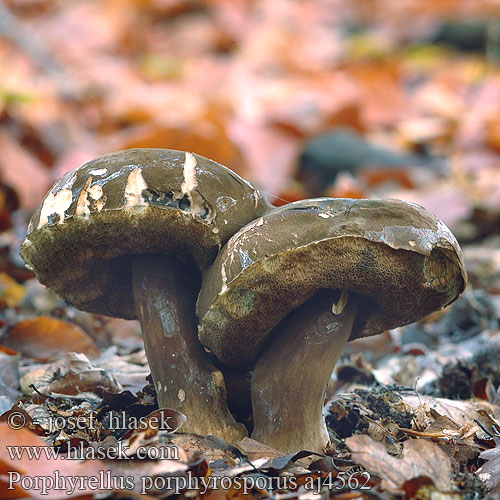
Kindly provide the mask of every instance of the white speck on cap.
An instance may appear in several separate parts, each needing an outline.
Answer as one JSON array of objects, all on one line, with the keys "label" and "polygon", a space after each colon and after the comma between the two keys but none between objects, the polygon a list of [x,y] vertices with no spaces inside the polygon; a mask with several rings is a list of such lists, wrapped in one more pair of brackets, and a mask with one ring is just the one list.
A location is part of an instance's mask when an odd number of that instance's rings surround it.
[{"label": "white speck on cap", "polygon": [[90,185],[92,181],[92,177],[89,177],[86,182],[85,185],[81,191],[79,196],[77,202],[75,213],[75,215],[84,217],[85,219],[90,213],[90,208],[89,210],[90,203],[88,200],[88,192]]},{"label": "white speck on cap", "polygon": [[103,169],[94,169],[89,172],[89,174],[95,176],[99,176],[103,175],[107,173],[107,169],[105,168],[101,168]]},{"label": "white speck on cap", "polygon": [[51,192],[45,199],[41,208],[39,222],[37,228],[38,229],[42,227],[48,223],[49,217],[57,214],[59,217],[58,223],[60,224],[64,222],[64,212],[68,209],[72,202],[72,189],[64,188],[55,193]]},{"label": "white speck on cap", "polygon": [[88,189],[89,195],[91,199],[96,200],[100,199],[103,195],[103,191],[101,186],[98,184],[94,184]]},{"label": "white speck on cap", "polygon": [[226,271],[224,265],[221,266],[222,285],[219,295],[224,294],[227,289],[227,278]]},{"label": "white speck on cap", "polygon": [[198,182],[196,176],[196,167],[197,163],[196,158],[192,153],[186,152],[185,155],[184,167],[183,168],[184,181],[181,186],[182,192],[185,195],[189,195],[192,191],[196,189]]},{"label": "white speck on cap", "polygon": [[124,208],[129,208],[137,206],[145,205],[144,198],[142,193],[148,186],[145,181],[142,175],[140,167],[136,167],[130,172],[125,190],[125,196],[126,202]]}]

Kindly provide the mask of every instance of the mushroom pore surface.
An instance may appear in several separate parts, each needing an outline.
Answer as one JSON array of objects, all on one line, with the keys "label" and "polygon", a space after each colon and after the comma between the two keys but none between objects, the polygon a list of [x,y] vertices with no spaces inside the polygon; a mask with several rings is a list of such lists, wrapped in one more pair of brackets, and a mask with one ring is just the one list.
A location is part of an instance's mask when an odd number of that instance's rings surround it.
[{"label": "mushroom pore surface", "polygon": [[39,280],[73,305],[86,311],[132,319],[139,318],[159,407],[177,409],[188,417],[182,430],[198,434],[212,434],[234,442],[246,435],[245,426],[236,422],[228,410],[224,377],[212,364],[198,340],[195,303],[203,270],[209,265],[224,242],[241,227],[270,208],[255,188],[228,169],[208,159],[189,153],[157,149],[136,149],[114,153],[97,159],[67,174],[53,186],[33,216],[22,250],[23,259],[36,273]]},{"label": "mushroom pore surface", "polygon": [[103,156],[69,172],[53,186],[32,218],[22,250],[22,257],[40,281],[77,308],[87,311],[130,319],[136,318],[131,276],[131,259],[137,254],[171,254],[201,273],[213,260],[217,252],[227,239],[246,223],[263,214],[270,206],[253,186],[224,166],[198,155],[165,149],[132,149]]},{"label": "mushroom pore surface", "polygon": [[270,338],[272,330],[287,314],[310,298],[320,289],[333,289],[357,293],[359,304],[350,339],[376,334],[388,329],[410,323],[453,302],[464,289],[466,278],[462,253],[453,235],[441,221],[418,205],[397,200],[361,200],[320,198],[313,200],[303,200],[275,209],[244,227],[229,240],[205,275],[197,305],[200,321],[199,336],[202,343],[211,349],[220,360],[232,366],[251,367]]}]

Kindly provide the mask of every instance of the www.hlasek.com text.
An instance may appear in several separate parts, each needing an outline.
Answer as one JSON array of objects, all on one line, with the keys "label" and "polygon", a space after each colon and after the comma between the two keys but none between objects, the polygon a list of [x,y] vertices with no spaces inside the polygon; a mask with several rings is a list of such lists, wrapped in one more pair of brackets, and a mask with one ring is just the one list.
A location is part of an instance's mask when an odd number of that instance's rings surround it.
[{"label": "www.hlasek.com text", "polygon": [[180,460],[178,446],[165,444],[160,446],[141,446],[133,450],[133,453],[128,453],[130,447],[119,441],[115,446],[89,446],[82,441],[76,445],[66,444],[64,451],[50,446],[6,446],[7,451],[11,460],[21,460],[25,459],[37,461],[41,459],[53,460],[57,459],[70,460],[102,460],[106,459],[111,460],[121,459],[125,460],[133,458],[155,460]]}]

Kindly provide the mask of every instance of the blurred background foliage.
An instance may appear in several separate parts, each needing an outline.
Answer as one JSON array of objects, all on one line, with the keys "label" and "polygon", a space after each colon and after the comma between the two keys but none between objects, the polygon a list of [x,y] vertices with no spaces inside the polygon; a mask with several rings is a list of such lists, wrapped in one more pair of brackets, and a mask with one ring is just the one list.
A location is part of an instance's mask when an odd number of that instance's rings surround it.
[{"label": "blurred background foliage", "polygon": [[310,196],[396,197],[420,203],[447,222],[462,243],[483,243],[490,246],[488,267],[498,242],[500,198],[500,0],[2,0],[0,8],[0,230],[14,229],[4,239],[17,269],[13,277],[23,280],[24,272],[12,244],[23,236],[25,221],[52,183],[67,171],[105,152],[134,147],[160,147],[192,151],[219,161],[255,183],[276,205]]},{"label": "blurred background foliage", "polygon": [[[137,147],[161,147],[195,152],[221,162],[257,185],[277,205],[311,196],[392,197],[420,203],[448,224],[463,246],[471,286],[455,304],[413,325],[349,344],[346,353],[351,359],[337,370],[337,381],[327,394],[329,401],[340,389],[352,395],[331,403],[327,424],[342,438],[365,429],[378,442],[384,439],[392,455],[401,452],[401,407],[390,387],[411,387],[419,390],[414,415],[421,437],[433,439],[460,424],[460,445],[446,447],[460,475],[454,485],[470,492],[462,498],[484,498],[484,487],[495,488],[493,499],[500,498],[500,471],[498,421],[487,415],[481,422],[496,435],[470,432],[478,413],[468,401],[441,403],[431,420],[428,405],[435,404],[430,395],[453,399],[470,398],[492,406],[487,410],[499,417],[500,299],[500,0],[0,0],[0,366],[0,414],[10,411],[21,396],[30,412],[41,409],[32,395],[31,383],[46,391],[74,395],[75,380],[69,367],[78,365],[87,400],[100,405],[103,386],[108,407],[152,411],[155,391],[143,389],[149,371],[136,323],[83,313],[66,304],[39,284],[18,255],[29,217],[49,188],[61,175],[100,155],[115,150]],[[363,443],[374,463],[357,462],[385,477],[393,475],[388,455]],[[427,455],[407,459],[412,470],[426,470]],[[4,426],[3,442],[17,442],[18,435]],[[352,391],[357,382],[372,386],[364,396]],[[479,460],[479,450],[495,447],[494,454]],[[58,465],[39,462],[40,474]],[[374,380],[389,387],[373,393]],[[124,388],[131,394],[108,395]],[[422,498],[406,491],[406,498]],[[339,458],[349,457],[340,447]]]}]

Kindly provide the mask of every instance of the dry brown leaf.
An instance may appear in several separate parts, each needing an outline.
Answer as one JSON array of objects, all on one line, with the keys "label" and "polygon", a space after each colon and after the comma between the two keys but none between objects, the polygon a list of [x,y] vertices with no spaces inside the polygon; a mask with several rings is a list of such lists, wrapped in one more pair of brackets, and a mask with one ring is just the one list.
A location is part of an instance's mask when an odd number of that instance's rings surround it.
[{"label": "dry brown leaf", "polygon": [[282,452],[273,448],[263,444],[251,438],[246,437],[241,440],[237,442],[238,447],[241,449],[250,460],[255,460],[263,458],[270,459],[277,458],[283,456]]},{"label": "dry brown leaf", "polygon": [[496,448],[485,450],[478,457],[486,461],[486,463],[476,471],[476,475],[494,492],[498,492],[500,484],[500,448],[496,447]]},{"label": "dry brown leaf", "polygon": [[92,358],[99,356],[99,351],[93,341],[82,329],[68,322],[53,318],[42,316],[20,322],[8,331],[0,340],[5,345],[21,353],[25,356],[40,360],[53,359],[66,352],[76,352],[83,353]]},{"label": "dry brown leaf", "polygon": [[181,448],[190,455],[194,454],[203,456],[209,463],[220,459],[224,460],[225,459],[233,460],[234,464],[239,457],[238,450],[220,438],[213,436],[203,436],[195,434],[191,434],[175,433],[171,439],[172,443]]},{"label": "dry brown leaf", "polygon": [[440,492],[449,492],[453,489],[450,475],[452,471],[450,458],[438,445],[421,439],[404,441],[401,458],[396,458],[388,454],[384,446],[372,440],[369,436],[360,434],[347,438],[346,443],[351,452],[353,460],[361,465],[369,471],[378,474],[382,479],[382,486],[393,492],[400,491],[403,484],[410,479],[420,477],[429,477]]},{"label": "dry brown leaf", "polygon": [[183,127],[165,127],[154,125],[147,125],[139,128],[128,134],[118,146],[119,149],[140,148],[169,148],[193,152],[214,160],[236,170],[241,162],[240,156],[235,146],[228,138],[223,128],[215,123],[205,122],[201,120],[194,123],[188,123]]},{"label": "dry brown leaf", "polygon": [[453,400],[422,395],[415,396],[411,395],[403,395],[402,397],[405,403],[414,408],[419,406],[425,404],[439,415],[446,416],[456,423],[460,427],[467,425],[475,419],[480,418],[480,411],[485,410],[493,415],[496,407],[485,401],[473,401],[475,402],[465,401]]},{"label": "dry brown leaf", "polygon": [[6,499],[13,499],[28,498],[32,496],[26,491],[20,487],[16,484],[13,485],[6,481],[4,481],[0,476],[0,493],[2,494],[2,498]]},{"label": "dry brown leaf", "polygon": [[417,478],[413,478],[405,482],[404,485],[405,499],[415,499],[444,500],[463,500],[462,492],[442,492],[438,491],[430,479],[423,477],[419,477]]},{"label": "dry brown leaf", "polygon": [[101,394],[104,391],[115,393],[122,391],[122,387],[106,371],[98,369],[93,369],[76,374],[71,374],[52,382],[46,386],[42,386],[37,388],[40,393],[50,396],[52,394],[76,395],[80,393],[89,391]]},{"label": "dry brown leaf", "polygon": [[0,132],[0,151],[2,151],[0,159],[0,174],[1,180],[15,191],[19,198],[22,207],[29,212],[35,209],[44,196],[51,183],[48,171],[35,157],[31,155],[6,132]]},{"label": "dry brown leaf", "polygon": [[[0,393],[3,397],[0,406],[4,411],[8,407],[9,401],[12,405],[16,400],[19,395],[18,391],[19,385],[19,367],[20,357],[17,353],[7,352],[3,351],[0,347]],[[0,408],[0,414],[2,411]]]},{"label": "dry brown leaf", "polygon": [[392,124],[410,116],[411,106],[411,101],[405,93],[402,84],[402,72],[399,62],[387,59],[383,61],[379,60],[353,63],[346,64],[346,71],[360,88],[362,93],[361,100],[362,104],[361,111],[362,123],[370,129],[376,126]]},{"label": "dry brown leaf", "polygon": [[113,381],[110,375],[100,373],[108,370],[101,369],[97,369],[84,354],[72,352],[60,355],[56,361],[43,365],[39,365],[25,373],[20,382],[21,391],[25,394],[29,395],[33,395],[32,385],[39,389],[49,390],[49,385],[55,381],[62,380],[56,387],[63,387],[68,384],[68,380],[75,380],[75,378],[71,379],[66,379],[66,377],[80,375],[84,378],[86,377],[96,381],[102,380],[106,377],[110,379],[109,384],[114,387],[117,383]]},{"label": "dry brown leaf", "polygon": [[7,274],[3,272],[0,272],[0,306],[7,307],[14,307],[18,306],[24,297],[26,293],[25,288]]},{"label": "dry brown leaf", "polygon": [[488,145],[498,152],[500,152],[500,119],[497,118],[496,120],[490,120],[487,124],[487,141]]},{"label": "dry brown leaf", "polygon": [[[112,375],[119,385],[123,387],[124,390],[129,390],[133,395],[144,389],[144,387],[147,383],[147,377],[150,373],[149,368],[145,367],[142,369],[138,366],[131,363],[120,363],[120,366],[113,367],[113,365],[109,362],[101,366],[101,368],[105,369],[108,373]],[[127,373],[127,368],[131,369]]]},{"label": "dry brown leaf", "polygon": [[[45,452],[51,448],[35,434],[24,428],[19,430],[13,430],[4,422],[0,422],[0,460],[3,469],[7,468],[7,475],[0,484],[0,498],[15,498],[9,496],[9,470],[10,474],[10,481],[13,485],[16,478],[19,482],[17,486],[23,486],[22,492],[25,497],[31,497],[39,499],[48,498],[59,498],[63,496],[70,498],[84,494],[81,490],[75,489],[71,494],[69,485],[61,491],[55,489],[55,477],[58,476],[66,483],[68,477],[93,476],[99,477],[99,473],[105,473],[107,467],[99,460],[81,462],[74,460],[65,460],[51,456]],[[13,446],[39,453],[37,459],[29,458],[27,453],[24,453],[21,459],[11,457],[9,450]],[[47,477],[45,484],[47,491],[43,491],[41,482],[37,482],[37,477]],[[52,478],[52,484],[50,487],[48,478]]]}]

